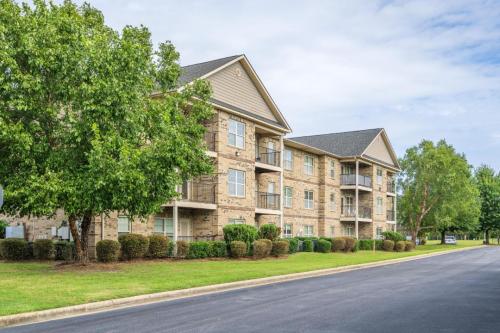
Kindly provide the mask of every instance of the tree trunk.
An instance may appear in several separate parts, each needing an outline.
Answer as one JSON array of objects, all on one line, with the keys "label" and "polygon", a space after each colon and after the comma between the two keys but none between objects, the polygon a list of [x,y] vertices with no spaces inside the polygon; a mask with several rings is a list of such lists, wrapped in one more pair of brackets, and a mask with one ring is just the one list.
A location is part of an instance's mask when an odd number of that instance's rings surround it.
[{"label": "tree trunk", "polygon": [[76,260],[81,264],[86,265],[89,261],[89,255],[88,251],[89,241],[89,233],[92,220],[92,215],[90,212],[86,212],[83,217],[81,224],[81,231],[79,234],[76,222],[76,216],[70,216],[69,221],[70,229],[75,243],[76,255]]},{"label": "tree trunk", "polygon": [[489,245],[490,243],[489,229],[486,229],[485,232],[485,244]]},{"label": "tree trunk", "polygon": [[80,236],[76,223],[76,216],[70,214],[69,219],[69,225],[73,240],[75,244],[75,249],[76,251],[75,256],[77,261],[80,261],[82,257],[82,249],[80,240]]},{"label": "tree trunk", "polygon": [[445,243],[445,237],[446,231],[444,230],[440,232],[441,234],[441,244],[444,245]]}]

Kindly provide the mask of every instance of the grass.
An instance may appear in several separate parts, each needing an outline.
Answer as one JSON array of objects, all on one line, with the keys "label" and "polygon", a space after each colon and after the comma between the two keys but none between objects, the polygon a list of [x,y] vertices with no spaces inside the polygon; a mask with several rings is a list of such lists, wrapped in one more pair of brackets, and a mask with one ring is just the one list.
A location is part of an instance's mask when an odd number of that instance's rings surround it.
[{"label": "grass", "polygon": [[419,247],[413,252],[382,252],[362,251],[355,253],[298,253],[282,259],[248,260],[183,260],[175,261],[167,260],[109,264],[94,264],[83,268],[71,265],[57,265],[51,262],[0,263],[0,316],[79,304],[129,296],[201,286],[292,273],[380,261],[451,249],[480,245],[482,241],[459,241],[458,245],[454,246],[439,245],[435,242]]}]

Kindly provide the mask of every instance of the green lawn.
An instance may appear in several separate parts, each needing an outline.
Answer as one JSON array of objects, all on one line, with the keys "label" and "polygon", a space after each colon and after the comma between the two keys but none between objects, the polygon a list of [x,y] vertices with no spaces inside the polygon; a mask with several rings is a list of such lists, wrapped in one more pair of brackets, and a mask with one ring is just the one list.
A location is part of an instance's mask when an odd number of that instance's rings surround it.
[{"label": "green lawn", "polygon": [[132,263],[120,263],[108,265],[91,265],[83,269],[69,265],[56,267],[53,263],[28,262],[24,263],[10,263],[0,262],[0,316],[17,313],[46,309],[143,294],[263,277],[364,263],[404,257],[448,249],[480,245],[482,241],[459,241],[458,246],[445,246],[434,244],[419,246],[416,251],[403,253],[362,251],[355,253],[331,253],[327,254],[313,253],[298,253],[283,259],[249,260],[226,260],[144,261]]}]

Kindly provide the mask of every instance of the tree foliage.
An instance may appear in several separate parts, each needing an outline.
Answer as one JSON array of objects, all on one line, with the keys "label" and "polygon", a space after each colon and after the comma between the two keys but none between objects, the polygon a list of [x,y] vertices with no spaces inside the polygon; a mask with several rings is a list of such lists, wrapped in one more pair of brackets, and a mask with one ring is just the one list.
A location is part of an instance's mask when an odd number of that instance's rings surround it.
[{"label": "tree foliage", "polygon": [[[9,214],[49,216],[61,207],[68,216],[79,256],[86,258],[87,237],[93,216],[121,210],[131,216],[143,217],[159,210],[161,205],[176,196],[176,186],[186,180],[211,171],[211,163],[204,153],[203,137],[205,129],[202,123],[212,116],[212,110],[207,102],[210,96],[210,88],[206,82],[198,81],[182,89],[177,89],[177,81],[180,74],[179,55],[171,43],[165,41],[154,51],[148,28],[127,26],[119,33],[105,25],[103,14],[86,3],[80,7],[67,0],[61,5],[35,0],[32,6],[19,4],[12,0],[0,0],[0,155],[3,163],[0,169],[0,182],[5,188],[5,203],[2,209]],[[74,222],[81,218],[80,239]]]},{"label": "tree foliage", "polygon": [[480,226],[480,230],[484,232],[486,242],[489,243],[489,236],[491,231],[500,231],[500,174],[495,175],[495,171],[489,167],[483,165],[478,168],[475,173],[475,180],[480,193],[481,202],[480,219],[479,217]]},{"label": "tree foliage", "polygon": [[416,240],[418,232],[425,229],[444,230],[458,229],[462,230],[474,228],[477,223],[479,212],[478,192],[474,184],[469,166],[464,156],[457,153],[453,147],[442,140],[435,144],[431,141],[423,140],[419,145],[408,149],[400,164],[402,169],[399,182],[401,186],[402,192],[398,208],[401,220],[404,226],[411,231],[413,240]]}]

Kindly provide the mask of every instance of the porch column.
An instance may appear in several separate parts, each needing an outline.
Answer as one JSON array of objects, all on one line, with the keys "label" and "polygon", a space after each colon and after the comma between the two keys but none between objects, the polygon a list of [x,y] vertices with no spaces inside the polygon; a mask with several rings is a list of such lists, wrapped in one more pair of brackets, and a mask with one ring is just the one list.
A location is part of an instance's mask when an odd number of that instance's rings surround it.
[{"label": "porch column", "polygon": [[394,185],[395,189],[394,192],[395,192],[393,209],[394,211],[394,223],[395,221],[394,227],[394,231],[397,231],[397,180],[398,179],[394,178]]},{"label": "porch column", "polygon": [[283,237],[284,219],[284,213],[283,209],[284,205],[284,189],[283,172],[284,164],[283,166],[284,158],[284,146],[283,135],[281,135],[280,138],[280,166],[281,168],[279,181],[280,197],[280,221],[281,237]]},{"label": "porch column", "polygon": [[173,241],[176,242],[177,242],[178,236],[178,211],[177,200],[175,200],[173,204]]},{"label": "porch column", "polygon": [[358,220],[359,204],[359,191],[358,187],[359,179],[359,162],[356,158],[355,161],[355,210],[355,233],[356,239],[359,239],[359,224]]}]

